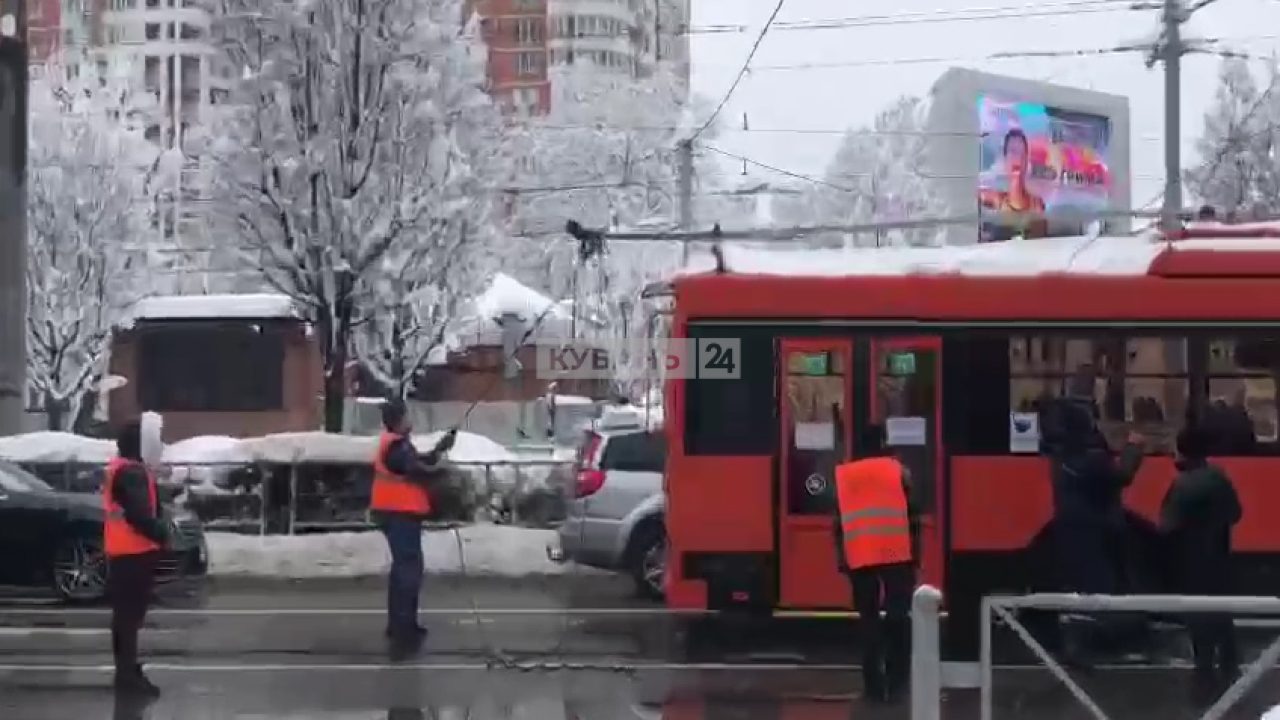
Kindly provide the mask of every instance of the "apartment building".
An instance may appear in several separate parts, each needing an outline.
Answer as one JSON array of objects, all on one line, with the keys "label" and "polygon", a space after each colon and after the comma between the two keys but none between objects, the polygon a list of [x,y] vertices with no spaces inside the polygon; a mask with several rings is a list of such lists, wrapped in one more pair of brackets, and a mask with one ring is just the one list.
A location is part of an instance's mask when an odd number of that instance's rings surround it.
[{"label": "apartment building", "polygon": [[548,77],[547,18],[548,0],[471,0],[466,7],[467,16],[479,15],[482,37],[488,48],[489,91],[494,98],[512,113],[532,115],[545,114],[550,108],[550,86]]},{"label": "apartment building", "polygon": [[58,56],[64,46],[63,27],[63,0],[26,0],[27,18],[27,30],[29,62],[34,65],[42,64]]},{"label": "apartment building", "polygon": [[196,0],[93,0],[103,7],[92,33],[97,38],[98,62],[131,69],[156,108],[145,131],[148,139],[165,148],[181,150],[184,161],[181,171],[171,187],[158,190],[153,224],[160,238],[176,241],[201,240],[204,229],[200,176],[202,172],[198,149],[193,146],[191,130],[209,119],[209,108],[227,100],[232,79],[231,68],[211,40],[211,16]]}]

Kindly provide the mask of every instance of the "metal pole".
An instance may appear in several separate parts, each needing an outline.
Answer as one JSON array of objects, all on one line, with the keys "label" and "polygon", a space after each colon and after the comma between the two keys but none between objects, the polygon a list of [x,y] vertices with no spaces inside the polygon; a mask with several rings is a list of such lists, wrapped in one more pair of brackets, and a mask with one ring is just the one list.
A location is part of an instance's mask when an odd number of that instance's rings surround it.
[{"label": "metal pole", "polygon": [[28,124],[28,63],[26,0],[3,0],[0,4],[0,436],[22,433],[26,388],[26,263],[27,243],[25,175],[27,160]]},{"label": "metal pole", "polygon": [[942,596],[939,590],[929,585],[922,585],[914,593],[912,603],[911,716],[911,720],[941,720],[941,666],[939,628],[939,612]]},{"label": "metal pole", "polygon": [[1180,34],[1180,25],[1184,17],[1180,0],[1165,0],[1163,13],[1164,37],[1163,57],[1165,68],[1165,166],[1166,180],[1163,213],[1163,224],[1166,231],[1177,229],[1183,202],[1182,193],[1180,151],[1181,133],[1180,60],[1185,51]]},{"label": "metal pole", "polygon": [[980,623],[980,720],[993,720],[993,711],[992,626],[994,619],[993,611],[990,598],[984,597],[981,602]]},{"label": "metal pole", "polygon": [[[693,147],[691,139],[680,142],[679,149],[679,208],[680,228],[685,231],[691,230],[694,223],[693,212]],[[686,242],[682,248],[682,262],[687,265],[689,258],[689,246]]]}]

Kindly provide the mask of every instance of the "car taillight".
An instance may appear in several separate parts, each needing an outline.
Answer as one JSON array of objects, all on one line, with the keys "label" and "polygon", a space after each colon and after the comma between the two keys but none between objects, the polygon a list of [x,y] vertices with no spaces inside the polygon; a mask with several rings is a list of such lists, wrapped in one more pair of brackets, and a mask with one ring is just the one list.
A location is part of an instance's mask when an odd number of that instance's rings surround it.
[{"label": "car taillight", "polygon": [[591,495],[600,490],[605,481],[605,474],[602,470],[588,469],[584,469],[579,471],[577,478],[576,493],[577,499]]}]

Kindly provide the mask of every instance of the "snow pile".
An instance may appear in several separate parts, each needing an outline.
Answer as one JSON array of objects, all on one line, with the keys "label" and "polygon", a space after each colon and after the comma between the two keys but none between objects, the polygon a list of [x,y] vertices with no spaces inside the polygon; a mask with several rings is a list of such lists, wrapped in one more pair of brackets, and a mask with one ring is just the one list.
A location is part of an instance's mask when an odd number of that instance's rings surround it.
[{"label": "snow pile", "polygon": [[192,494],[226,494],[231,474],[237,467],[251,464],[253,460],[240,439],[222,436],[200,436],[181,441],[165,447],[162,460],[170,467],[170,481],[183,483]]},{"label": "snow pile", "polygon": [[[248,576],[305,579],[382,575],[391,563],[385,539],[378,531],[284,536],[262,536],[215,532],[207,533],[210,561],[210,574],[224,576]],[[470,575],[505,576],[558,575],[573,571],[573,566],[553,563],[546,556],[546,546],[555,539],[556,531],[484,524],[457,528],[463,542],[466,573]],[[463,573],[454,530],[427,530],[423,535],[424,560],[428,572],[439,574],[459,574]]]},{"label": "snow pile", "polygon": [[135,304],[130,315],[131,320],[224,319],[295,319],[301,317],[295,302],[286,295],[261,293],[257,294],[227,294],[164,296],[155,296],[142,299]]},{"label": "snow pile", "polygon": [[501,344],[503,327],[501,321],[504,314],[514,314],[520,319],[525,333],[541,318],[535,338],[567,337],[573,314],[557,302],[503,273],[496,273],[485,291],[471,301],[464,317],[455,324],[455,335],[461,344]]},{"label": "snow pile", "polygon": [[[755,249],[727,243],[722,249],[727,272],[738,274],[813,277],[926,275],[951,274],[998,277],[1033,276],[1047,274],[1075,274],[1124,276],[1146,274],[1153,260],[1166,249],[1166,244],[1153,242],[1149,237],[1068,237],[944,247],[905,247],[781,250]],[[711,272],[715,267],[714,257],[706,255],[694,258],[684,274]]]},{"label": "snow pile", "polygon": [[245,452],[256,462],[285,464],[304,463],[357,464],[370,462],[376,451],[378,440],[377,436],[356,436],[316,432],[293,432],[275,434],[242,440]]},{"label": "snow pile", "polygon": [[90,438],[65,432],[42,431],[0,438],[0,457],[18,463],[67,463],[104,464],[114,456],[116,450],[114,441]]}]

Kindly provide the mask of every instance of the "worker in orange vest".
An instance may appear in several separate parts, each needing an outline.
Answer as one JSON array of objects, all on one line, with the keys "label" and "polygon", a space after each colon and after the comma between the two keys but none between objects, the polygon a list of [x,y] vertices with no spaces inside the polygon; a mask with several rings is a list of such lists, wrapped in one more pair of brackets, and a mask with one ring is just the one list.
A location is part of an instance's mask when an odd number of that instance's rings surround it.
[{"label": "worker in orange vest", "polygon": [[123,427],[117,438],[117,454],[108,464],[102,492],[105,512],[103,546],[108,564],[108,593],[112,607],[111,628],[116,691],[127,694],[157,697],[160,691],[144,674],[138,660],[138,637],[151,599],[157,562],[169,535],[168,522],[164,519],[155,478],[141,460],[141,423],[132,421]]},{"label": "worker in orange vest", "polygon": [[386,637],[391,641],[393,655],[416,651],[428,634],[418,621],[419,596],[424,572],[424,562],[421,542],[422,522],[431,512],[430,485],[443,474],[440,467],[444,453],[452,447],[457,433],[456,428],[445,434],[425,458],[421,459],[409,436],[412,430],[405,404],[398,399],[382,404],[382,419],[384,428],[373,463],[374,471],[370,507],[371,515],[386,537],[392,560],[388,580]]},{"label": "worker in orange vest", "polygon": [[887,451],[883,427],[872,424],[863,429],[861,441],[866,457],[839,465],[836,470],[837,512],[836,524],[837,552],[843,570],[850,579],[863,647],[863,674],[866,698],[877,703],[900,700],[908,681],[910,648],[909,610],[915,583],[916,513],[910,501],[910,479],[906,468]]}]

